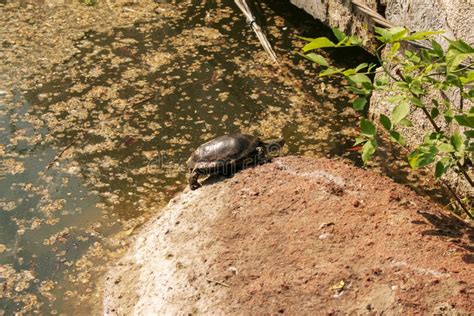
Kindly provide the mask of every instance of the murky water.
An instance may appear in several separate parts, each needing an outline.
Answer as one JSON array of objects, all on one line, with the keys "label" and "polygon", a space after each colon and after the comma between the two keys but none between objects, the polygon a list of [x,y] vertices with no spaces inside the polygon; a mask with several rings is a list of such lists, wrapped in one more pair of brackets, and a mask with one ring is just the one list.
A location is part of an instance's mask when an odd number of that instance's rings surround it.
[{"label": "murky water", "polygon": [[[24,91],[0,96],[0,151],[2,159],[0,181],[0,314],[10,315],[16,311],[51,313],[96,313],[100,309],[99,278],[109,262],[113,262],[126,249],[128,237],[174,195],[186,186],[185,161],[192,150],[204,141],[221,134],[241,131],[271,138],[282,135],[287,141],[287,154],[347,156],[357,161],[356,154],[347,150],[355,133],[356,117],[348,105],[350,100],[339,81],[332,79],[318,80],[312,65],[293,53],[301,44],[295,35],[320,36],[327,33],[326,29],[285,2],[268,1],[262,5],[269,37],[281,59],[281,65],[272,65],[231,0],[221,1],[187,1],[159,4],[155,19],[103,33],[89,32],[75,44],[81,52],[57,66],[52,79]],[[361,52],[346,52],[333,58],[352,62],[355,55],[363,56]]]}]

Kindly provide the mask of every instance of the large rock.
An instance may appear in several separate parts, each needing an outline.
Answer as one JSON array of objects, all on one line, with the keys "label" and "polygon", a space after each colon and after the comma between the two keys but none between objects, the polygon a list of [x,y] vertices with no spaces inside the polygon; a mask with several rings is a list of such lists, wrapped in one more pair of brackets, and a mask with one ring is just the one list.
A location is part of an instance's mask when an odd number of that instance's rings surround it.
[{"label": "large rock", "polygon": [[206,185],[195,191],[186,190],[171,201],[167,207],[137,235],[129,252],[108,274],[105,288],[104,313],[110,315],[205,314],[277,314],[344,313],[365,314],[372,313],[405,314],[442,312],[467,314],[474,312],[472,301],[474,278],[472,267],[474,256],[470,240],[474,235],[471,227],[408,189],[372,172],[354,167],[342,161],[310,158],[285,157],[255,168],[244,170],[232,178]]}]

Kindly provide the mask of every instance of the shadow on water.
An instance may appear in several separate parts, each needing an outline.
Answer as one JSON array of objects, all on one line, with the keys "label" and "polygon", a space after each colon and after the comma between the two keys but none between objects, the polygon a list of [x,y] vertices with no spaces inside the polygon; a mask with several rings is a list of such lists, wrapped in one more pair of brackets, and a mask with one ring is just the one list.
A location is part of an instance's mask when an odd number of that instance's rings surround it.
[{"label": "shadow on water", "polygon": [[[101,273],[110,257],[108,251],[120,248],[124,239],[187,184],[184,163],[193,149],[206,140],[221,134],[242,131],[268,138],[282,135],[287,141],[287,154],[347,157],[360,166],[359,154],[348,150],[352,145],[359,117],[350,109],[350,96],[338,78],[318,78],[315,67],[292,52],[301,44],[295,35],[328,36],[328,29],[286,1],[268,0],[261,5],[270,39],[283,61],[279,67],[269,64],[253,34],[231,0],[219,1],[179,1],[174,4],[158,2],[157,18],[107,32],[88,32],[74,44],[79,52],[55,67],[53,79],[10,100],[0,100],[2,110],[0,118],[8,127],[0,133],[0,139],[12,165],[20,161],[25,171],[5,175],[0,181],[3,206],[9,210],[0,213],[0,245],[5,243],[7,250],[0,254],[0,264],[11,266],[14,280],[6,282],[6,293],[0,301],[8,315],[28,304],[24,295],[16,303],[14,287],[25,281],[29,286],[21,292],[36,295],[43,306],[36,309],[48,314],[51,310],[64,311],[70,302],[83,305],[77,310],[84,313],[101,307],[87,307],[77,298],[94,290],[96,276]],[[361,50],[346,52],[327,52],[335,63],[353,65],[372,58]],[[398,176],[398,181],[407,183],[409,175],[384,165],[384,173]],[[38,294],[50,285],[53,280],[55,301]],[[347,61],[347,55],[359,57]],[[35,280],[28,279],[31,270]]]}]

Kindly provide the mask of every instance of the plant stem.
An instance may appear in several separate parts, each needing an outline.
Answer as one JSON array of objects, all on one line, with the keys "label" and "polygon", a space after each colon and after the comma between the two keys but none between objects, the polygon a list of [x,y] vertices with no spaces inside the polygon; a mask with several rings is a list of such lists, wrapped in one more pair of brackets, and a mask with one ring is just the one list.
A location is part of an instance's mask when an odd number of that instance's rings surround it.
[{"label": "plant stem", "polygon": [[[437,133],[441,133],[442,131],[426,108],[425,106],[421,107],[421,108],[423,112]],[[377,53],[376,55],[379,60],[381,65],[384,70],[393,80],[398,81],[402,80],[406,82],[401,73],[399,74],[400,78],[396,78],[386,67],[383,62],[379,54]],[[474,187],[474,182],[463,168],[461,164],[457,161],[456,162],[456,166],[457,166],[464,177],[471,186],[472,187]],[[456,160],[454,153],[450,153],[451,157],[455,160]],[[410,92],[413,97],[417,97],[411,90]]]},{"label": "plant stem", "polygon": [[[426,116],[437,133],[441,133],[441,129],[434,120],[428,111],[425,107],[421,107],[422,110],[425,115]],[[472,187],[474,187],[474,185],[473,181],[470,177],[464,169],[463,171],[463,166],[458,162],[460,161],[456,161],[456,165],[459,169],[460,171],[471,186]],[[450,153],[451,157],[455,160],[456,160],[454,153]],[[413,93],[411,95],[415,96]]]},{"label": "plant stem", "polygon": [[442,182],[447,188],[453,196],[457,202],[458,203],[469,218],[474,219],[474,217],[467,208],[455,192],[452,188],[446,181],[442,180],[441,180]]}]

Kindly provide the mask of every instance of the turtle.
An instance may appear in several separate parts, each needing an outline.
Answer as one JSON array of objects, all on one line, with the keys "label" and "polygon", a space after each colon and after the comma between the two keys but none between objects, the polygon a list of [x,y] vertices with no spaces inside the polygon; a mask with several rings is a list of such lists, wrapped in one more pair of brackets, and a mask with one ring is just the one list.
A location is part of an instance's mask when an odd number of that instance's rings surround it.
[{"label": "turtle", "polygon": [[216,174],[229,175],[233,174],[238,170],[243,169],[252,165],[260,164],[268,161],[267,153],[274,153],[280,150],[284,144],[284,138],[271,139],[264,141],[255,136],[239,133],[224,135],[211,140],[199,146],[191,155],[187,162],[187,166],[190,173],[189,178],[189,185],[192,191],[201,186],[198,181],[199,176],[204,175],[212,175]]}]

